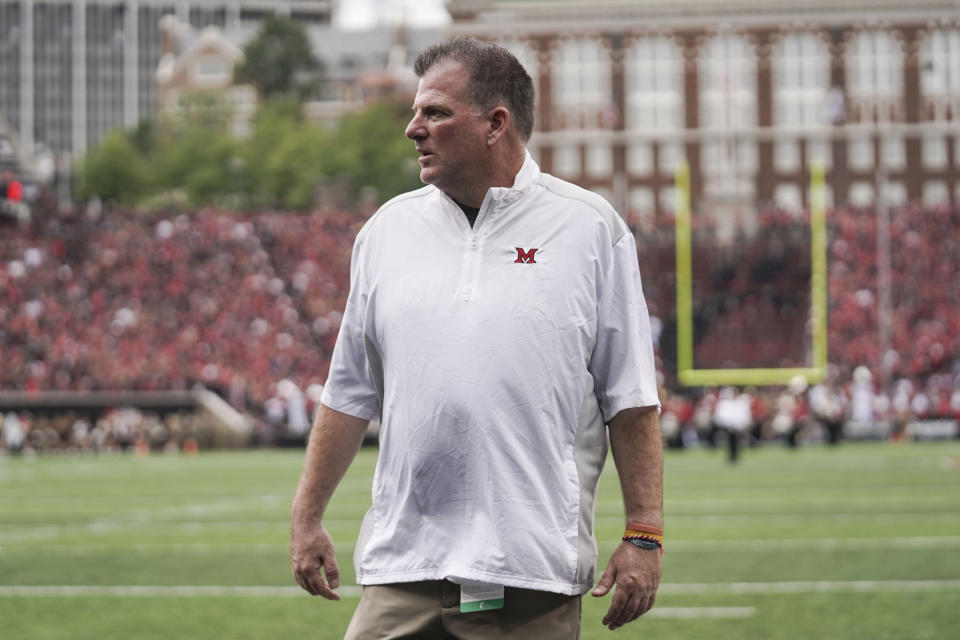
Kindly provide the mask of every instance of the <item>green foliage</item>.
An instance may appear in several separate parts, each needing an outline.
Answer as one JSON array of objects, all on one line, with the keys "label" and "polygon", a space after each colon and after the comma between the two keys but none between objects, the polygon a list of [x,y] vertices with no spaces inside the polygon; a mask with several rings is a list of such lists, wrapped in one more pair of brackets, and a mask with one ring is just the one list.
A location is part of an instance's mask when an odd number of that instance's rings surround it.
[{"label": "green foliage", "polygon": [[158,121],[154,118],[144,118],[139,121],[136,127],[129,132],[127,136],[129,140],[140,153],[145,157],[149,157],[155,153],[159,142],[160,128]]},{"label": "green foliage", "polygon": [[419,180],[419,170],[412,143],[401,134],[410,116],[409,105],[392,102],[382,102],[373,104],[364,110],[345,116],[339,130],[340,145],[349,160],[346,169],[360,187],[372,187],[376,190],[377,200],[384,201],[396,195],[423,185]]},{"label": "green foliage", "polygon": [[193,95],[181,104],[183,110],[175,117],[165,122],[152,160],[159,192],[168,192],[179,189],[184,189],[189,204],[196,206],[212,204],[239,190],[241,181],[237,175],[237,160],[241,153],[242,141],[228,134],[227,128],[230,112],[222,97],[214,94]]},{"label": "green foliage", "polygon": [[84,158],[79,197],[96,197],[126,205],[160,206],[169,202],[181,202],[187,206],[263,207],[302,210],[315,206],[319,192],[336,193],[335,205],[345,207],[361,199],[381,201],[420,185],[413,145],[401,135],[408,116],[408,106],[381,102],[344,117],[337,127],[329,128],[303,123],[302,104],[306,97],[317,94],[324,66],[314,54],[304,27],[289,18],[277,16],[266,19],[260,32],[245,48],[245,59],[235,71],[236,81],[255,85],[262,101],[248,138],[239,139],[230,135],[229,126],[233,113],[225,94],[217,92],[195,93],[182,98],[176,115],[143,121],[132,131],[112,134]]},{"label": "green foliage", "polygon": [[376,103],[343,117],[335,128],[303,122],[301,104],[288,97],[270,99],[261,105],[253,121],[250,136],[240,140],[228,132],[229,113],[213,95],[192,99],[176,117],[143,122],[130,132],[111,134],[99,148],[91,151],[84,163],[82,198],[98,197],[126,205],[158,205],[185,197],[185,206],[214,206],[234,208],[280,208],[288,210],[307,210],[316,204],[318,193],[324,189],[337,192],[336,206],[349,206],[362,198],[382,201],[420,185],[413,144],[402,136],[408,109],[391,103]]},{"label": "green foliage", "polygon": [[244,48],[245,60],[234,70],[237,81],[252,84],[256,87],[261,97],[267,99],[278,96],[296,97],[302,100],[315,93],[319,86],[323,69],[321,62],[313,53],[309,38],[303,26],[292,19],[280,16],[272,16],[265,21],[259,33]]},{"label": "green foliage", "polygon": [[149,188],[150,178],[145,157],[123,132],[115,131],[108,134],[99,146],[87,154],[81,164],[79,193],[82,198],[99,197],[105,201],[128,205],[136,203]]},{"label": "green foliage", "polygon": [[260,107],[254,119],[252,135],[246,142],[242,153],[243,165],[244,190],[253,206],[264,207],[279,205],[275,184],[271,184],[267,171],[273,156],[284,144],[287,139],[295,137],[303,128],[300,104],[290,99],[276,98],[268,101]]}]

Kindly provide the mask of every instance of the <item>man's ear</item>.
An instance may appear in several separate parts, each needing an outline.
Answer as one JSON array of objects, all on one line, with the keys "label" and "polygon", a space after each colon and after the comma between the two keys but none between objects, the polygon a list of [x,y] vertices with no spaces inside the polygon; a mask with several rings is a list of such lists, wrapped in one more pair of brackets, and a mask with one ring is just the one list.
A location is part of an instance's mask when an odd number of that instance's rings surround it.
[{"label": "man's ear", "polygon": [[511,116],[510,112],[502,106],[492,108],[488,116],[488,127],[487,141],[489,148],[498,143],[506,134],[510,124]]}]

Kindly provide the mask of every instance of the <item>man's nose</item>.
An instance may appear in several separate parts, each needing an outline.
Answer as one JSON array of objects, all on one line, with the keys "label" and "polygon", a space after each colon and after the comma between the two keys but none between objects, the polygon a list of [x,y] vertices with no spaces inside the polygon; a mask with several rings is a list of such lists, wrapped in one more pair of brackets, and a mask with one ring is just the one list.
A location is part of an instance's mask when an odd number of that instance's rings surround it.
[{"label": "man's nose", "polygon": [[408,124],[405,130],[405,135],[408,139],[417,140],[424,138],[426,135],[424,127],[422,125],[422,121],[419,116],[415,115]]}]

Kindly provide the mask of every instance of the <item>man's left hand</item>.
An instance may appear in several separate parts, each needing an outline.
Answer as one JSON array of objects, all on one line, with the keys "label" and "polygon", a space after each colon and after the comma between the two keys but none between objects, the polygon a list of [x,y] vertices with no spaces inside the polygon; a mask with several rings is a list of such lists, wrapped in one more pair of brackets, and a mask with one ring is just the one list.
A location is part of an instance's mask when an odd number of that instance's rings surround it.
[{"label": "man's left hand", "polygon": [[591,593],[594,597],[604,596],[616,585],[610,607],[602,621],[610,630],[614,630],[627,623],[631,622],[651,609],[655,600],[661,573],[661,557],[659,551],[640,549],[628,542],[622,542],[614,552],[596,587]]}]

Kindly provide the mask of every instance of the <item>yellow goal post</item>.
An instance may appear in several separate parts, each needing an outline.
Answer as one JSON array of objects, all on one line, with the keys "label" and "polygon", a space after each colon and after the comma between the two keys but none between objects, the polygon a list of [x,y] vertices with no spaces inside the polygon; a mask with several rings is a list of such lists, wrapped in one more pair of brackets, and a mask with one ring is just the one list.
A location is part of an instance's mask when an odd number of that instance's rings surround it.
[{"label": "yellow goal post", "polygon": [[679,383],[686,386],[757,386],[787,384],[798,376],[803,376],[809,384],[817,382],[825,378],[827,366],[827,284],[825,171],[822,164],[811,165],[810,203],[811,261],[811,314],[812,326],[810,367],[790,368],[755,368],[695,369],[693,354],[693,284],[692,280],[690,178],[689,165],[683,160],[675,174],[676,200],[675,225],[676,259],[676,274],[677,370]]}]

